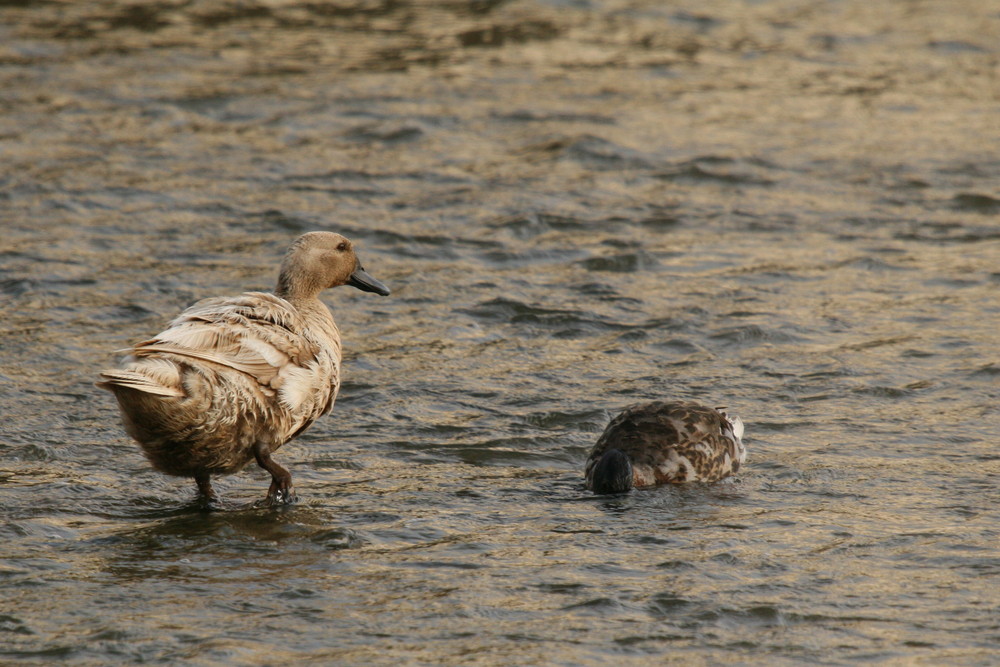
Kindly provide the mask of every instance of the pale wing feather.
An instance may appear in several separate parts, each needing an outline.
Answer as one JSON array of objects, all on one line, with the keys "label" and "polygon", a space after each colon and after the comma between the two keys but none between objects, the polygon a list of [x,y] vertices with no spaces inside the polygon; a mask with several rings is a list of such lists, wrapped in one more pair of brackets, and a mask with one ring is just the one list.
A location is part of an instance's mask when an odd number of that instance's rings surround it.
[{"label": "pale wing feather", "polygon": [[100,373],[103,380],[97,385],[108,388],[113,385],[132,389],[154,395],[179,398],[185,395],[184,391],[177,386],[166,384],[146,375],[130,370],[122,370],[107,371]]},{"label": "pale wing feather", "polygon": [[300,317],[290,304],[272,295],[260,293],[248,293],[234,298],[216,298],[200,301],[176,318],[169,328],[153,339],[137,345],[134,352],[139,357],[152,352],[173,354],[222,365],[253,376],[260,384],[277,388],[296,375],[293,369],[310,369],[320,347],[302,335],[305,329]]},{"label": "pale wing feather", "polygon": [[[134,353],[140,357],[153,352],[174,354],[226,366],[251,375],[261,384],[268,385],[279,373],[281,366],[272,361],[278,354],[262,354],[260,347],[267,344],[256,340],[252,329],[236,330],[231,328],[225,329],[218,325],[195,322],[188,322],[164,331],[156,339],[137,345]],[[281,355],[287,364],[288,355]]]},{"label": "pale wing feather", "polygon": [[[154,394],[179,397],[185,394],[178,367],[169,357],[189,359],[192,366],[205,362],[235,370],[255,379],[265,395],[275,397],[282,414],[282,441],[297,434],[320,416],[331,410],[339,388],[341,348],[339,334],[330,314],[301,313],[283,299],[266,293],[246,293],[236,297],[205,299],[195,304],[172,321],[167,329],[152,339],[136,345],[131,351],[133,356],[127,371],[105,373],[105,384],[124,386]],[[172,369],[173,377],[162,377],[164,368]]]},{"label": "pale wing feather", "polygon": [[149,394],[162,396],[179,398],[185,396],[181,378],[176,365],[163,360],[151,358],[138,361],[134,357],[130,357],[125,368],[109,370],[101,373],[103,380],[98,386],[111,390],[113,386],[129,388]]}]

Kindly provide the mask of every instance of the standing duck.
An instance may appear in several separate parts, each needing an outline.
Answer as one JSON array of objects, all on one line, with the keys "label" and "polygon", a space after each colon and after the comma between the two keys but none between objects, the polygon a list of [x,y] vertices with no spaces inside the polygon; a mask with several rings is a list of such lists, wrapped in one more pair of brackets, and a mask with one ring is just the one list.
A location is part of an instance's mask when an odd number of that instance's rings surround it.
[{"label": "standing duck", "polygon": [[340,386],[341,348],[340,334],[329,309],[317,296],[324,289],[344,285],[387,296],[387,287],[364,271],[348,238],[332,232],[309,232],[296,239],[283,258],[275,293],[249,292],[233,297],[214,297],[197,302],[174,319],[165,331],[133,347],[120,369],[103,371],[98,386],[113,392],[118,402],[126,432],[137,441],[154,468],[169,475],[193,477],[204,500],[216,500],[210,476],[236,473],[253,460],[273,476],[266,501],[273,505],[295,501],[290,472],[271,458],[272,453],[331,410]]},{"label": "standing duck", "polygon": [[585,470],[587,488],[601,494],[622,493],[634,488],[645,488],[667,483],[714,482],[736,473],[747,458],[742,440],[744,425],[739,417],[729,417],[725,412],[690,402],[656,401],[629,406],[609,423],[589,455]]}]

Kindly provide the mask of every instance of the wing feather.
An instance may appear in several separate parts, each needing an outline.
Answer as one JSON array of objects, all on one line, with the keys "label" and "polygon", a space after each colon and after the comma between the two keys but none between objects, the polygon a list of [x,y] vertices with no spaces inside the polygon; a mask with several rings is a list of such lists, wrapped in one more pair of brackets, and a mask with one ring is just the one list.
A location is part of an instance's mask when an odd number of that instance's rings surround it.
[{"label": "wing feather", "polygon": [[[316,376],[324,374],[317,366],[317,357],[323,354],[322,346],[305,334],[306,328],[299,313],[287,302],[273,295],[262,293],[247,293],[237,297],[206,299],[195,304],[176,318],[167,329],[152,339],[136,345],[132,354],[140,358],[154,354],[169,354],[212,363],[233,369],[254,377],[258,383],[287,393],[282,402],[288,407],[301,404],[310,390],[316,391]],[[339,354],[336,363],[323,365],[339,366]],[[339,340],[335,340],[336,346],[339,352]]]}]

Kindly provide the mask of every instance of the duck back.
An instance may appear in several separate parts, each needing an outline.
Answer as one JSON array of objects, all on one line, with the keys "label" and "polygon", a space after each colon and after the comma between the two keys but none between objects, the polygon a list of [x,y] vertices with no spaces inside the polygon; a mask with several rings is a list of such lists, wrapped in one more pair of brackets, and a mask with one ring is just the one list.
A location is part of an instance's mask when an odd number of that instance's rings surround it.
[{"label": "duck back", "polygon": [[588,488],[600,491],[608,462],[621,460],[619,456],[606,456],[609,452],[619,451],[631,465],[633,488],[643,488],[667,483],[710,482],[720,480],[737,472],[745,461],[746,453],[742,440],[743,424],[738,417],[731,418],[724,412],[694,403],[656,401],[629,406],[609,423],[590,453],[585,470]]}]

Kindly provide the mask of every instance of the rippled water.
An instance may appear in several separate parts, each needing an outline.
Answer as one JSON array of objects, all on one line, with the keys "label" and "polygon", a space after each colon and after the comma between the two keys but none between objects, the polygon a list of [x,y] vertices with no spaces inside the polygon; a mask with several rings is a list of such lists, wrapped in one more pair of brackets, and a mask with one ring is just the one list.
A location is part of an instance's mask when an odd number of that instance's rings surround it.
[{"label": "rippled water", "polygon": [[[0,2],[0,467],[0,661],[7,663],[364,664],[995,664],[1000,637],[1000,457],[997,453],[1000,117],[997,95],[999,13],[990,3],[700,2],[373,0],[315,2]],[[246,509],[267,489],[267,474],[251,469],[216,484],[229,509],[200,512],[192,483],[155,474],[123,433],[112,398],[91,385],[119,348],[150,335],[196,298],[272,287],[280,254],[298,232],[335,229],[357,241],[367,269],[395,290],[389,299],[342,288],[326,294],[344,334],[346,381],[335,411],[277,455],[292,471],[301,502],[278,510]],[[729,408],[747,421],[748,465],[728,483],[594,497],[581,484],[585,454],[611,415],[631,401],[686,397]]]}]

